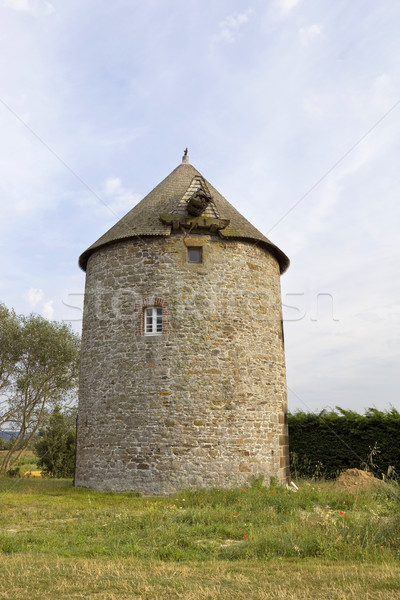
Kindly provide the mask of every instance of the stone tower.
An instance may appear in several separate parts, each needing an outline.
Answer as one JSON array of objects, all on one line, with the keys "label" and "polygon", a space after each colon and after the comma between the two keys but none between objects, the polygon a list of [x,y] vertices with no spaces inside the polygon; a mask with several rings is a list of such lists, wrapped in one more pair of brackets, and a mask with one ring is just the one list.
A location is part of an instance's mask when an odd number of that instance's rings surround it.
[{"label": "stone tower", "polygon": [[100,490],[132,490],[152,494],[167,494],[186,487],[245,485],[254,478],[263,477],[266,484],[273,475],[283,484],[289,478],[286,385],[280,290],[280,274],[289,266],[288,258],[233,207],[189,162],[186,150],[182,163],[114,226],[80,256],[80,267],[86,271],[86,278],[77,438],[75,485]]}]

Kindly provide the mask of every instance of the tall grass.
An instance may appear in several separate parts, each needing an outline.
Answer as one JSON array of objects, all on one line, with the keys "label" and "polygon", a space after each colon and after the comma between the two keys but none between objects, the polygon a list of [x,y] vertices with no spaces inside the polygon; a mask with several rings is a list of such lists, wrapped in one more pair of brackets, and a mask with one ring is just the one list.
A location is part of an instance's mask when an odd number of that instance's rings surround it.
[{"label": "tall grass", "polygon": [[186,490],[168,498],[137,496],[131,493],[103,493],[73,488],[68,480],[19,480],[0,479],[0,552],[4,554],[25,554],[74,558],[107,557],[121,557],[178,562],[215,560],[224,561],[319,558],[325,560],[345,560],[394,564],[400,557],[400,517],[399,486],[392,484],[368,491],[344,491],[331,482],[301,482],[297,493],[280,486],[267,488],[257,484],[247,489]]}]

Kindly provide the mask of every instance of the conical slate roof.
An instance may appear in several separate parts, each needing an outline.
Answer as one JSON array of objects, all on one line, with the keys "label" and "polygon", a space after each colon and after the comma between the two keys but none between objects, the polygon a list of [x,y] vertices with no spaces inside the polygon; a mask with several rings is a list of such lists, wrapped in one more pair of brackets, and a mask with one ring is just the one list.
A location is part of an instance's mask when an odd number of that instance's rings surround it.
[{"label": "conical slate roof", "polygon": [[80,267],[85,271],[89,257],[96,249],[121,240],[150,236],[169,236],[173,229],[172,220],[189,219],[187,211],[188,201],[197,190],[202,189],[210,199],[207,207],[202,214],[204,222],[211,223],[217,223],[215,231],[223,238],[230,239],[241,239],[257,243],[265,248],[276,257],[280,266],[281,273],[285,271],[289,265],[289,259],[280,249],[271,242],[248,221],[191,165],[187,162],[183,162],[133,208],[80,256],[79,263]]}]

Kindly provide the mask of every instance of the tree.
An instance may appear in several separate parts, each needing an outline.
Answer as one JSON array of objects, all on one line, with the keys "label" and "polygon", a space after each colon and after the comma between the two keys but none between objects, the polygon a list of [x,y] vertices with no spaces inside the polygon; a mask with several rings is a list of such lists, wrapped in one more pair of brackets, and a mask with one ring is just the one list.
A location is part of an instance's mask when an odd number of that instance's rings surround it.
[{"label": "tree", "polygon": [[[38,315],[16,316],[5,309],[4,327],[2,329],[9,337],[14,353],[1,347],[3,371],[2,379],[5,383],[2,393],[5,389],[6,409],[2,411],[2,423],[7,422],[10,429],[17,430],[15,439],[4,459],[0,471],[3,475],[15,464],[22,452],[33,438],[44,419],[47,408],[55,405],[64,406],[72,403],[76,397],[79,354],[79,337],[65,324],[50,322]],[[12,325],[15,330],[15,338],[12,334]]]},{"label": "tree", "polygon": [[39,438],[35,444],[35,449],[39,459],[37,464],[45,473],[51,477],[63,478],[72,477],[74,472],[75,439],[76,437],[76,409],[62,412],[59,406],[55,406],[51,415],[48,423],[44,428],[39,430]]},{"label": "tree", "polygon": [[0,304],[0,427],[9,420],[12,415],[8,402],[8,398],[15,384],[16,367],[22,352],[22,331],[20,321],[13,311],[9,311],[3,304]]}]

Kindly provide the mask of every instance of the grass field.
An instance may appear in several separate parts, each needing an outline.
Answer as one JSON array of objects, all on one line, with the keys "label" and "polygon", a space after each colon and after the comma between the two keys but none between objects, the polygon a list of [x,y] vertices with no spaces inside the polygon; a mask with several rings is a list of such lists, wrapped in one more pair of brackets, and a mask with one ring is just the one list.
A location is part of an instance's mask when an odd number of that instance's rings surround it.
[{"label": "grass field", "polygon": [[195,600],[228,598],[327,599],[351,598],[384,599],[400,598],[400,512],[399,487],[395,484],[368,491],[344,491],[330,482],[300,482],[298,493],[280,487],[266,488],[257,483],[248,489],[185,491],[168,498],[137,496],[131,493],[102,493],[73,488],[68,480],[41,480],[0,478],[0,598],[9,600],[75,598],[123,599],[127,598],[152,599],[186,598]]}]

